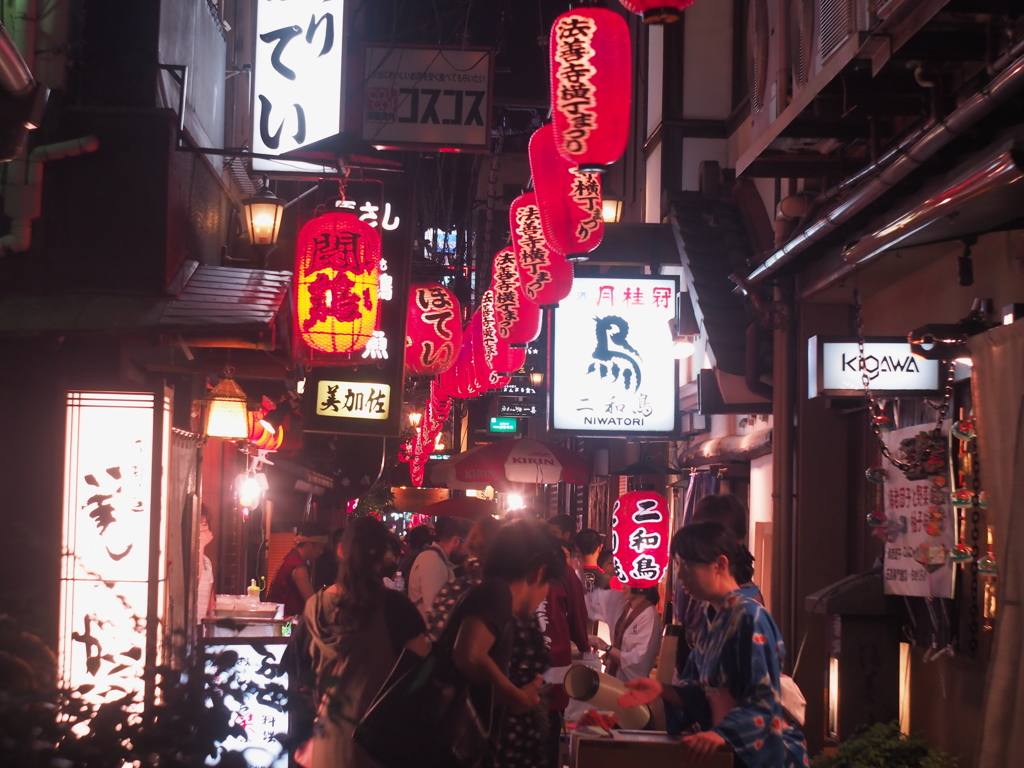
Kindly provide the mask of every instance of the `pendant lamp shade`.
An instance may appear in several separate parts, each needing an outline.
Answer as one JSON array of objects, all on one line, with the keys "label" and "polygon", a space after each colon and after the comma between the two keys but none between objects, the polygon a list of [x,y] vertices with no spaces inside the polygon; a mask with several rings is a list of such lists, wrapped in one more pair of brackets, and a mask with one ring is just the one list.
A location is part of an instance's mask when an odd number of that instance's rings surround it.
[{"label": "pendant lamp shade", "polygon": [[541,310],[539,305],[529,300],[523,289],[517,264],[517,260],[513,249],[507,248],[496,254],[492,263],[492,280],[491,287],[494,291],[496,324],[500,337],[513,348],[525,347],[540,335],[542,320]]},{"label": "pendant lamp shade", "polygon": [[548,124],[537,130],[531,138],[529,145],[529,162],[534,181],[534,192],[540,215],[542,231],[548,246],[572,261],[585,260],[588,253],[600,245],[604,232],[602,209],[601,182],[599,174],[581,172],[559,154],[555,146],[553,124]]},{"label": "pendant lamp shade", "polygon": [[569,11],[557,17],[550,32],[550,77],[552,114],[557,151],[581,171],[600,172],[620,158],[625,149],[630,125],[631,101],[632,58],[628,26],[621,15],[605,8],[585,7]]},{"label": "pendant lamp shade", "polygon": [[226,375],[217,386],[212,389],[205,399],[206,411],[204,427],[204,434],[209,437],[231,440],[246,440],[249,436],[249,419],[246,394],[230,376]]},{"label": "pendant lamp shade", "polygon": [[510,228],[513,247],[522,290],[527,299],[542,308],[553,308],[572,291],[573,268],[563,255],[553,250],[544,237],[540,213],[535,194],[531,192],[519,196],[512,204],[510,210]]}]

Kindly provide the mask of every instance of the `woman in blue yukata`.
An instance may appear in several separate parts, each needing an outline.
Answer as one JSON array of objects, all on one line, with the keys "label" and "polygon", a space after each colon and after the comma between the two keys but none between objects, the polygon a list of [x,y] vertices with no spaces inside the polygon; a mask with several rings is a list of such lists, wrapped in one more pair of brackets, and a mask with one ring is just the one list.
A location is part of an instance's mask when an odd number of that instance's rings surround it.
[{"label": "woman in blue yukata", "polygon": [[698,765],[725,744],[735,752],[735,765],[745,768],[801,768],[809,764],[804,737],[783,712],[780,691],[781,663],[785,653],[779,630],[767,610],[738,586],[751,581],[753,558],[732,532],[717,522],[702,522],[683,527],[674,535],[671,546],[681,580],[692,599],[708,601],[707,621],[699,634],[678,685],[667,686],[647,677],[626,684],[631,689],[617,702],[623,707],[649,703],[663,696],[670,729],[687,733],[683,740],[693,764]]}]

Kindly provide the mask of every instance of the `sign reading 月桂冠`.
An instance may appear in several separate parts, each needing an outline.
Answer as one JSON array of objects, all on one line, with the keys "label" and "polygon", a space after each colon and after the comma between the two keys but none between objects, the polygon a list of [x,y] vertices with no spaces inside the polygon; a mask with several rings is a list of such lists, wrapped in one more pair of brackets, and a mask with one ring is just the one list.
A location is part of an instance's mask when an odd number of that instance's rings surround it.
[{"label": "sign reading \u6708\u6842\u51a0", "polygon": [[677,418],[677,362],[672,352],[673,341],[668,322],[675,314],[675,298],[679,287],[675,278],[594,278],[576,278],[572,291],[553,313],[550,425],[551,429],[594,434],[669,434],[675,430]]}]

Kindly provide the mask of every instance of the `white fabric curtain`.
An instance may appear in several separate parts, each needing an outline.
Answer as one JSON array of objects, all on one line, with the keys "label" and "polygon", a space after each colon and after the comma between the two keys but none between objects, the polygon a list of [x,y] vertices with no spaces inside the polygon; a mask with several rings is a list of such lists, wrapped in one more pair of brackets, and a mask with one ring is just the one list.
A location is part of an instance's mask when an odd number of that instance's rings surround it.
[{"label": "white fabric curtain", "polygon": [[168,495],[166,552],[167,560],[167,635],[172,664],[181,665],[184,661],[189,630],[188,618],[195,611],[196,569],[197,546],[194,532],[198,530],[191,513],[197,486],[196,472],[197,462],[198,436],[174,429],[171,435],[168,474]]},{"label": "white fabric curtain", "polygon": [[973,337],[969,344],[973,361],[972,386],[979,447],[981,485],[988,497],[987,518],[993,529],[994,554],[998,563],[997,600],[994,641],[986,688],[985,713],[978,768],[1001,768],[1024,765],[1024,699],[1024,615],[1021,603],[1024,581],[1024,527],[1021,520],[1024,509],[1024,322],[1017,322]]}]

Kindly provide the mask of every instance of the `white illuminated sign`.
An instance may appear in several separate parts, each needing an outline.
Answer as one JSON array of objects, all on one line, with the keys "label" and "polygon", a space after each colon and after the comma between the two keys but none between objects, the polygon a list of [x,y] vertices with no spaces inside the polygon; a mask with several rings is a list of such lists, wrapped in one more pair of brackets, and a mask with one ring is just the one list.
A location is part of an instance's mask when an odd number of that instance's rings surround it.
[{"label": "white illuminated sign", "polygon": [[[876,394],[929,394],[939,389],[939,361],[923,359],[914,355],[906,339],[890,338],[867,338],[864,344],[864,361],[871,391]],[[864,396],[864,386],[860,364],[861,354],[857,339],[828,339],[816,336],[808,339],[808,396]]]},{"label": "white illuminated sign", "polygon": [[[287,643],[254,641],[250,643],[242,642],[210,644],[204,648],[204,664],[211,691],[219,693],[219,699],[231,712],[231,725],[245,735],[232,734],[216,745],[225,752],[241,753],[245,765],[267,768],[288,768],[288,754],[276,737],[289,732],[288,698],[288,677],[285,666],[281,662]],[[205,765],[221,765],[222,756],[219,752],[215,757],[207,756]]]},{"label": "white illuminated sign", "polygon": [[[67,395],[67,414],[61,586],[60,674],[63,687],[93,686],[82,698],[95,707],[136,692],[136,712],[141,708],[148,643],[160,639],[154,632],[147,638],[148,622],[162,623],[166,566],[164,559],[165,525],[161,529],[155,552],[151,545],[152,475],[155,399],[151,393],[71,392]],[[164,402],[164,461],[167,457],[169,404]],[[158,615],[149,615],[148,602],[152,589],[157,593]],[[159,557],[157,582],[150,582],[152,557]],[[162,498],[166,497],[165,480],[159,477]]]},{"label": "white illuminated sign", "polygon": [[[259,0],[257,7],[257,29],[253,67],[253,153],[278,155],[338,134],[342,128],[342,85],[345,0]],[[253,169],[257,171],[298,172],[322,172],[322,167],[303,163],[253,158]]]},{"label": "white illuminated sign", "polygon": [[367,47],[363,111],[363,138],[379,147],[436,146],[488,149],[490,142],[490,51],[407,47],[401,46],[375,47]]},{"label": "white illuminated sign", "polygon": [[386,420],[390,412],[391,387],[385,384],[362,382],[356,382],[321,380],[318,384],[317,393],[316,414],[321,416],[376,420]]},{"label": "white illuminated sign", "polygon": [[675,428],[677,407],[677,365],[672,353],[673,340],[667,323],[675,314],[676,279],[670,278],[594,278],[574,279],[572,293],[554,309],[551,400],[551,428],[578,432],[639,434],[672,432]]}]

